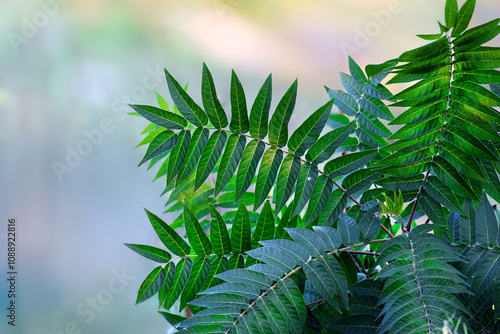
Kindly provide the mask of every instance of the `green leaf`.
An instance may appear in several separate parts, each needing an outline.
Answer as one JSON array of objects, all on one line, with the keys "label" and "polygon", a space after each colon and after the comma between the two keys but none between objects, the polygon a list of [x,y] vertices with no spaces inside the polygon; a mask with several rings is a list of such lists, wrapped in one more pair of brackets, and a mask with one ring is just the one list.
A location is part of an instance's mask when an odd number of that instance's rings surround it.
[{"label": "green leaf", "polygon": [[276,210],[276,214],[281,211],[281,210],[288,200],[291,195],[301,168],[301,162],[300,158],[292,155],[287,155],[283,161],[278,176],[276,188],[277,189],[276,204],[277,202]]},{"label": "green leaf", "polygon": [[157,216],[145,209],[149,219],[160,240],[167,248],[169,250],[176,255],[180,256],[184,256],[190,253],[191,248],[173,229]]},{"label": "green leaf", "polygon": [[222,216],[210,202],[209,204],[210,213],[212,217],[212,221],[210,225],[210,237],[212,246],[215,254],[219,256],[230,254],[232,253],[231,243],[227,229],[226,225]]},{"label": "green leaf", "polygon": [[306,160],[312,163],[317,164],[321,163],[330,158],[340,146],[352,132],[354,128],[355,123],[351,121],[351,123],[339,128],[332,131],[326,134],[317,140],[316,143],[311,146],[307,152],[306,156]]},{"label": "green leaf", "polygon": [[197,127],[201,127],[208,124],[208,116],[194,101],[184,90],[165,68],[165,74],[170,94],[176,106],[181,114],[191,123]]},{"label": "green leaf", "polygon": [[378,99],[370,96],[364,96],[359,102],[360,107],[367,112],[376,117],[379,118],[390,121],[394,119],[394,117],[386,105]]},{"label": "green leaf", "polygon": [[315,220],[320,215],[327,205],[332,194],[334,185],[332,181],[324,175],[320,175],[317,179],[310,199],[307,211],[305,215],[304,220],[306,226]]},{"label": "green leaf", "polygon": [[389,140],[398,139],[402,139],[415,138],[425,134],[435,129],[436,128],[441,127],[444,121],[443,117],[444,111],[441,111],[423,121],[414,123],[410,123],[401,127],[398,131],[388,138]]},{"label": "green leaf", "polygon": [[352,77],[355,82],[361,85],[368,82],[368,80],[362,70],[359,66],[351,57],[352,56],[348,56],[348,58],[349,70]]},{"label": "green leaf", "polygon": [[481,181],[486,181],[485,177],[482,173],[478,164],[475,159],[461,150],[451,143],[443,139],[439,144],[441,149],[439,154],[448,161],[454,167],[460,172],[468,176]]},{"label": "green leaf", "polygon": [[451,94],[466,97],[474,101],[479,104],[489,107],[495,107],[500,106],[500,97],[490,91],[486,88],[475,83],[469,82],[460,82],[456,81],[458,82],[453,82],[453,86],[451,89]]},{"label": "green leaf", "polygon": [[348,203],[349,197],[348,195],[343,193],[341,189],[337,189],[333,191],[333,192],[326,206],[321,213],[319,219],[318,225],[330,225],[337,219],[340,214],[344,209]]},{"label": "green leaf", "polygon": [[452,190],[461,195],[470,198],[476,199],[473,189],[466,183],[464,179],[460,174],[447,160],[440,156],[435,156],[433,161],[432,168],[433,171],[438,178]]},{"label": "green leaf", "polygon": [[210,308],[221,307],[228,307],[243,308],[248,306],[248,298],[241,296],[230,295],[218,294],[213,295],[206,295],[198,298],[188,303],[190,305]]},{"label": "green leaf", "polygon": [[302,165],[297,181],[295,192],[295,197],[292,205],[293,211],[291,217],[299,214],[306,205],[311,195],[318,176],[318,170],[317,166],[311,166],[308,162]]},{"label": "green leaf", "polygon": [[457,0],[447,0],[445,6],[445,22],[446,26],[451,28],[455,27],[458,15],[458,7]]},{"label": "green leaf", "polygon": [[194,190],[198,189],[205,181],[212,172],[220,157],[224,148],[226,142],[227,136],[226,132],[222,131],[215,131],[210,137],[204,149],[199,162],[196,173],[196,178],[195,183]]},{"label": "green leaf", "polygon": [[174,326],[178,323],[186,319],[185,317],[175,314],[170,313],[163,311],[158,311],[158,313],[160,313],[170,325]]},{"label": "green leaf", "polygon": [[494,142],[500,141],[500,137],[494,129],[491,124],[479,122],[475,119],[470,118],[458,111],[453,111],[449,112],[452,117],[450,123],[466,131],[470,134],[478,139],[496,141]]},{"label": "green leaf", "polygon": [[250,256],[256,259],[264,262],[269,265],[277,268],[283,273],[292,271],[296,265],[296,260],[282,250],[278,248],[272,247],[260,247],[246,252]]},{"label": "green leaf", "polygon": [[339,74],[341,82],[348,94],[353,96],[356,100],[360,99],[363,94],[363,86],[354,80],[353,77],[345,73],[341,72],[339,72]]},{"label": "green leaf", "polygon": [[417,175],[409,178],[393,177],[389,176],[385,178],[376,181],[375,183],[389,190],[396,191],[400,190],[403,191],[407,191],[418,190],[423,184],[424,186],[423,179],[423,175]]},{"label": "green leaf", "polygon": [[298,80],[295,80],[285,94],[278,104],[275,111],[270,120],[269,125],[269,142],[272,147],[282,147],[286,145],[288,140],[288,124],[295,106],[297,91]]},{"label": "green leaf", "polygon": [[163,109],[151,106],[143,105],[136,105],[128,104],[132,108],[142,116],[154,124],[167,129],[177,129],[181,130],[188,126],[188,122],[181,116]]},{"label": "green leaf", "polygon": [[208,68],[205,63],[203,63],[202,86],[202,99],[204,107],[210,121],[215,128],[220,129],[225,128],[228,124],[227,117],[217,96],[216,89],[212,76]]},{"label": "green leaf", "polygon": [[192,301],[196,295],[202,287],[210,271],[211,267],[211,260],[207,257],[199,257],[193,264],[189,278],[182,292],[179,309],[183,310],[188,302]]},{"label": "green leaf", "polygon": [[489,247],[493,247],[497,239],[498,229],[498,225],[496,217],[491,205],[489,202],[485,192],[484,191],[481,197],[481,202],[478,204],[475,216],[476,240],[481,245]]},{"label": "green leaf", "polygon": [[337,229],[327,226],[313,226],[313,229],[316,233],[323,241],[325,245],[325,249],[328,251],[332,251],[337,250],[340,246],[342,242],[340,233]]},{"label": "green leaf", "polygon": [[485,189],[488,195],[492,197],[495,201],[500,202],[500,182],[496,171],[491,162],[486,160],[478,159],[479,164],[483,173],[487,179],[488,183],[486,183]]},{"label": "green leaf", "polygon": [[157,100],[158,104],[160,107],[161,108],[168,111],[170,108],[167,102],[159,93],[155,92],[156,96],[157,96]]},{"label": "green leaf", "polygon": [[204,149],[208,141],[209,137],[209,130],[205,128],[198,128],[194,130],[192,138],[189,144],[187,152],[177,177],[176,182],[177,187],[193,173],[198,163]]},{"label": "green leaf", "polygon": [[304,332],[307,312],[307,308],[304,302],[304,300],[300,291],[292,280],[279,281],[277,288],[269,291],[269,298],[283,316],[283,319],[290,333],[299,333]]},{"label": "green leaf", "polygon": [[234,174],[243,154],[245,147],[246,137],[242,136],[238,136],[231,134],[228,139],[225,150],[220,163],[217,174],[217,178],[215,184],[214,196],[217,196],[228,183],[231,179]]},{"label": "green leaf", "polygon": [[375,216],[375,212],[379,209],[377,206],[366,212],[362,212],[360,215],[358,227],[359,228],[360,240],[366,243],[368,243],[375,239],[380,228],[381,220]]},{"label": "green leaf", "polygon": [[463,215],[467,215],[462,209],[463,199],[459,197],[449,188],[436,177],[431,175],[424,184],[424,187],[426,191],[433,199],[442,204],[449,209],[455,212],[459,213]]},{"label": "green leaf", "polygon": [[324,172],[333,178],[338,176],[347,174],[360,169],[363,166],[369,161],[377,154],[377,150],[367,150],[359,152],[347,154],[334,159],[330,161],[326,164],[324,168]]},{"label": "green leaf", "polygon": [[212,265],[209,273],[202,287],[199,291],[202,291],[208,289],[208,288],[221,283],[221,280],[215,277],[213,277],[217,274],[227,271],[229,266],[229,262],[227,257],[223,256],[220,256],[212,260]]},{"label": "green leaf", "polygon": [[460,228],[460,241],[465,244],[472,245],[476,242],[475,216],[475,211],[474,204],[472,200],[466,198],[463,204],[462,208],[467,214],[467,216],[460,216],[459,220]]},{"label": "green leaf", "polygon": [[451,36],[456,37],[466,30],[469,24],[472,17],[472,15],[474,11],[476,0],[467,0],[464,4],[459,10],[456,24]]},{"label": "green leaf", "polygon": [[[232,70],[231,79],[231,89],[230,93],[231,97],[231,118],[230,129],[233,133],[238,134],[242,134],[248,132],[250,125],[248,117],[247,107],[245,95],[243,87],[238,78],[234,70]],[[267,126],[267,116],[266,118],[266,128]]]},{"label": "green leaf", "polygon": [[168,161],[167,170],[167,180],[166,184],[170,185],[180,170],[183,164],[189,145],[191,141],[191,132],[188,130],[183,130],[178,133],[179,139],[177,145],[172,148]]},{"label": "green leaf", "polygon": [[318,139],[325,125],[331,111],[333,100],[331,100],[321,107],[303,122],[291,136],[288,143],[289,152],[300,156],[304,154],[308,148],[312,146]]},{"label": "green leaf", "polygon": [[167,152],[171,150],[177,143],[178,139],[178,135],[173,132],[169,130],[165,130],[154,137],[154,138],[150,144],[144,157],[139,164],[140,166],[147,161],[151,159]]},{"label": "green leaf", "polygon": [[186,284],[191,273],[192,266],[193,262],[190,258],[183,258],[176,264],[175,275],[171,287],[165,299],[164,306],[166,309],[170,309],[181,294],[186,285]]},{"label": "green leaf", "polygon": [[363,189],[370,186],[374,180],[383,174],[375,170],[367,169],[361,169],[357,171],[350,174],[346,177],[342,183],[342,186],[346,189],[348,194],[354,194]]},{"label": "green leaf", "polygon": [[215,276],[218,278],[231,283],[242,283],[255,286],[256,287],[263,290],[269,289],[273,281],[265,274],[247,269],[233,269],[217,275]]},{"label": "green leaf", "polygon": [[247,251],[251,249],[251,227],[249,213],[244,204],[240,202],[233,225],[231,231],[231,244],[233,253],[242,253]]},{"label": "green leaf", "polygon": [[272,75],[270,74],[266,79],[258,93],[252,107],[249,118],[250,122],[250,135],[254,138],[264,139],[268,132],[268,122],[269,112],[271,104],[272,92]]},{"label": "green leaf", "polygon": [[265,240],[269,240],[274,238],[274,232],[275,228],[274,217],[272,209],[269,201],[266,201],[262,210],[259,216],[255,230],[252,237],[252,240],[257,241]]},{"label": "green leaf", "polygon": [[255,175],[256,170],[259,162],[264,152],[265,144],[261,141],[254,139],[248,144],[243,153],[241,161],[238,170],[236,180],[236,193],[235,202],[246,192],[250,185]]},{"label": "green leaf", "polygon": [[266,150],[263,156],[257,178],[255,190],[254,211],[259,208],[261,204],[265,201],[275,181],[276,177],[278,173],[278,170],[283,158],[283,151],[279,149],[270,148]]},{"label": "green leaf", "polygon": [[446,222],[447,214],[443,208],[440,203],[430,196],[424,191],[418,195],[417,199],[419,200],[419,204],[421,208],[427,216],[434,224],[438,225],[442,225]]},{"label": "green leaf", "polygon": [[158,266],[149,274],[140,286],[136,302],[136,305],[148,299],[157,293],[161,288],[164,282],[165,278],[165,272],[162,266]]},{"label": "green leaf", "polygon": [[137,253],[153,261],[161,263],[167,263],[170,261],[171,257],[170,253],[162,249],[155,247],[146,245],[134,244],[127,244],[126,242],[125,246],[126,246]]},{"label": "green leaf", "polygon": [[357,223],[350,217],[343,213],[339,217],[338,225],[338,229],[340,233],[342,242],[346,246],[352,246],[358,242],[360,236],[360,232]]},{"label": "green leaf", "polygon": [[349,116],[355,116],[358,112],[359,107],[356,99],[352,96],[340,90],[332,90],[326,87],[327,92],[330,99],[334,100],[334,104],[339,108],[339,110]]},{"label": "green leaf", "polygon": [[183,211],[187,237],[190,242],[191,246],[197,255],[205,257],[211,254],[212,250],[212,246],[208,238],[198,220],[195,215],[188,207],[184,205]]}]

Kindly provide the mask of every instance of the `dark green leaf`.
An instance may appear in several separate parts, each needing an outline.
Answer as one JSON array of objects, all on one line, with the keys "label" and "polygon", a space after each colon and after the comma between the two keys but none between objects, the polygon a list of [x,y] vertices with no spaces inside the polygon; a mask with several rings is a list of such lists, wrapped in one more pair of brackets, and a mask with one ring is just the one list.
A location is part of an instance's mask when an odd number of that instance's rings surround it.
[{"label": "dark green leaf", "polygon": [[445,6],[445,22],[446,26],[450,28],[454,28],[457,20],[458,14],[458,7],[457,0],[447,0]]},{"label": "dark green leaf", "polygon": [[325,174],[327,174],[331,177],[335,177],[347,174],[360,169],[364,165],[377,154],[377,150],[368,150],[365,151],[347,154],[334,159],[330,161],[325,165],[324,170]]},{"label": "dark green leaf", "polygon": [[139,164],[140,166],[145,162],[151,159],[167,152],[171,150],[177,143],[178,139],[178,135],[173,132],[169,130],[165,130],[154,137],[154,138],[150,144],[144,157]]},{"label": "dark green leaf", "polygon": [[255,175],[256,170],[259,162],[264,152],[265,144],[261,141],[254,139],[248,144],[243,153],[239,168],[237,173],[236,184],[236,193],[235,202],[246,192],[252,181]]},{"label": "dark green leaf", "polygon": [[370,114],[379,118],[384,119],[390,121],[394,119],[394,117],[386,105],[378,99],[370,96],[364,96],[359,102],[360,107]]},{"label": "dark green leaf", "polygon": [[208,116],[194,101],[184,90],[165,68],[165,74],[170,94],[176,106],[181,114],[191,123],[197,127],[200,127],[208,124]]},{"label": "dark green leaf", "polygon": [[158,266],[149,274],[140,286],[136,302],[136,304],[140,303],[148,299],[157,293],[161,288],[164,282],[165,278],[165,272],[162,266]]},{"label": "dark green leaf", "polygon": [[283,161],[280,170],[278,174],[277,185],[277,192],[276,201],[277,205],[276,214],[281,211],[281,210],[288,200],[291,195],[301,168],[301,162],[300,158],[292,155],[287,155]]},{"label": "dark green leaf", "polygon": [[179,256],[184,256],[190,253],[191,248],[173,229],[157,216],[145,209],[149,219],[153,227],[163,244],[173,253]]},{"label": "dark green leaf", "polygon": [[351,57],[352,56],[348,56],[349,70],[352,77],[355,82],[361,85],[368,82],[368,80],[362,70],[359,66]]},{"label": "dark green leaf", "polygon": [[254,138],[264,139],[268,132],[268,122],[269,112],[271,104],[272,92],[272,75],[270,74],[265,81],[262,86],[257,95],[252,107],[250,114],[250,135]]},{"label": "dark green leaf", "polygon": [[215,131],[210,137],[204,149],[199,162],[197,169],[194,190],[198,189],[205,181],[212,172],[220,157],[224,148],[226,142],[227,136],[226,132],[222,131]]},{"label": "dark green leaf", "polygon": [[283,151],[279,149],[270,148],[264,153],[258,174],[255,191],[254,207],[254,211],[259,208],[261,204],[265,201],[275,181],[281,163],[283,158]]},{"label": "dark green leaf", "polygon": [[186,233],[192,247],[196,254],[201,257],[205,257],[211,254],[212,250],[212,246],[208,238],[198,220],[193,212],[185,205],[183,213],[184,217],[184,222],[186,229]]},{"label": "dark green leaf", "polygon": [[326,88],[329,97],[334,100],[334,104],[339,108],[339,110],[349,116],[355,116],[358,112],[359,107],[356,99],[352,96],[340,90],[333,90]]},{"label": "dark green leaf", "polygon": [[424,183],[424,187],[427,193],[438,202],[442,204],[449,209],[453,211],[461,214],[466,215],[466,213],[461,209],[463,200],[464,199],[458,196],[435,176],[429,176],[427,180],[428,181]]},{"label": "dark green leaf", "polygon": [[497,239],[498,229],[498,225],[496,217],[491,205],[489,202],[485,192],[484,191],[481,197],[481,201],[478,205],[475,215],[476,241],[481,245],[489,247],[493,247]]},{"label": "dark green leaf", "polygon": [[175,275],[171,287],[165,299],[164,306],[166,309],[170,309],[181,294],[187,282],[190,275],[193,262],[190,258],[183,258],[176,264]]},{"label": "dark green leaf", "polygon": [[360,215],[358,227],[359,228],[360,240],[366,243],[368,243],[376,237],[380,227],[381,220],[376,217],[375,213],[379,208],[376,206],[366,212],[361,212]]},{"label": "dark green leaf", "polygon": [[424,191],[418,195],[417,199],[419,200],[419,204],[421,208],[427,216],[433,223],[437,225],[441,225],[445,224],[447,218],[447,214],[443,208],[440,203],[430,196]]},{"label": "dark green leaf", "polygon": [[210,202],[209,205],[210,213],[212,217],[212,221],[210,225],[210,237],[212,246],[215,254],[219,256],[229,254],[232,252],[231,243],[227,229],[226,225],[221,215],[213,205]]},{"label": "dark green leaf", "polygon": [[339,72],[339,77],[340,75],[341,82],[348,94],[353,96],[356,99],[360,99],[363,93],[363,85],[356,82],[353,78],[353,77],[345,73],[341,72]]},{"label": "dark green leaf", "polygon": [[332,107],[333,100],[329,101],[315,112],[301,124],[291,136],[288,143],[289,152],[300,156],[304,154],[308,148],[312,146],[318,139],[326,123]]},{"label": "dark green leaf", "polygon": [[325,245],[325,249],[328,251],[333,251],[338,249],[342,242],[340,233],[337,229],[327,226],[313,226],[313,228],[316,233],[323,241]]},{"label": "dark green leaf", "polygon": [[288,138],[288,124],[294,109],[296,100],[298,80],[295,80],[285,94],[278,104],[275,111],[270,120],[269,125],[269,142],[272,147],[283,147],[287,144]]},{"label": "dark green leaf", "polygon": [[[250,126],[248,118],[247,106],[246,101],[245,95],[242,84],[240,82],[234,70],[232,70],[231,81],[231,109],[232,111],[230,128],[233,133],[238,134],[242,134],[248,132]],[[267,124],[267,117],[266,122]]]},{"label": "dark green leaf", "polygon": [[161,263],[167,263],[170,261],[171,257],[170,253],[162,249],[155,247],[146,245],[134,244],[127,244],[126,242],[125,246],[126,246],[137,253],[153,261]]},{"label": "dark green leaf", "polygon": [[231,244],[233,253],[242,253],[247,251],[251,249],[251,229],[249,213],[242,201],[241,201],[236,214],[234,223],[231,230]]},{"label": "dark green leaf", "polygon": [[340,146],[352,132],[355,124],[354,122],[351,123],[330,132],[321,137],[316,143],[311,146],[307,152],[306,156],[306,160],[312,163],[318,164],[323,162],[331,157]]},{"label": "dark green leaf", "polygon": [[305,215],[304,220],[306,226],[316,219],[321,214],[323,210],[327,205],[332,194],[334,185],[332,181],[324,175],[320,175],[317,179],[316,183],[312,192],[307,211]]},{"label": "dark green leaf", "polygon": [[255,230],[252,237],[252,240],[257,241],[265,240],[269,240],[274,238],[274,228],[275,230],[274,217],[273,212],[269,201],[266,201],[262,210],[259,216]]},{"label": "dark green leaf", "polygon": [[129,106],[131,107],[142,116],[151,122],[161,127],[168,129],[177,129],[181,130],[188,126],[188,122],[181,116],[166,110],[151,106],[143,105],[134,105],[130,104]]},{"label": "dark green leaf", "polygon": [[357,223],[350,217],[343,213],[339,217],[338,225],[338,229],[340,233],[342,242],[346,246],[352,246],[358,242],[360,236],[360,232]]},{"label": "dark green leaf", "polygon": [[202,86],[202,99],[204,107],[210,121],[215,128],[220,129],[225,128],[228,124],[227,117],[217,96],[216,89],[212,76],[208,68],[205,63],[203,63]]},{"label": "dark green leaf", "polygon": [[473,245],[476,241],[475,215],[475,211],[474,204],[472,200],[466,198],[462,207],[463,211],[467,212],[467,216],[460,216],[459,220],[460,226],[460,241],[465,244],[469,245]]},{"label": "dark green leaf", "polygon": [[179,309],[183,310],[188,302],[192,301],[196,295],[202,287],[210,271],[211,267],[211,260],[207,257],[199,257],[193,264],[189,278],[182,292]]},{"label": "dark green leaf", "polygon": [[170,185],[171,183],[177,175],[181,168],[183,164],[186,154],[188,150],[188,147],[191,141],[191,132],[188,130],[183,130],[178,133],[179,138],[178,142],[176,146],[172,148],[168,162],[167,171],[167,180],[166,184]]},{"label": "dark green leaf", "polygon": [[242,136],[238,136],[231,134],[228,139],[226,147],[219,166],[217,174],[217,178],[215,184],[214,196],[218,195],[222,190],[228,183],[234,174],[243,154],[245,147],[246,137]]},{"label": "dark green leaf", "polygon": [[311,166],[308,162],[302,165],[297,181],[296,185],[294,202],[290,205],[293,209],[292,217],[299,214],[306,205],[311,195],[318,176],[318,170],[317,166]]},{"label": "dark green leaf", "polygon": [[196,167],[209,138],[209,130],[205,128],[197,128],[194,132],[191,140],[184,160],[178,174],[176,181],[176,186],[178,186],[191,175],[194,171]]},{"label": "dark green leaf", "polygon": [[461,195],[470,198],[476,198],[473,189],[467,184],[465,180],[457,170],[446,160],[440,156],[435,156],[432,166],[432,169],[437,177],[446,185],[452,190]]}]

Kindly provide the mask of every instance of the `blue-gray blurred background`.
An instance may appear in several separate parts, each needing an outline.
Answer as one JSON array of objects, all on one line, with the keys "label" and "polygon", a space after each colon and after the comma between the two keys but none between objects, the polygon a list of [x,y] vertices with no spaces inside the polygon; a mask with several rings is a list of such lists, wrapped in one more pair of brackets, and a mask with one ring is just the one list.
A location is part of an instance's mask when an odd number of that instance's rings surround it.
[{"label": "blue-gray blurred background", "polygon": [[[162,215],[164,202],[159,196],[164,186],[161,181],[151,183],[156,171],[136,167],[144,152],[144,147],[134,149],[147,122],[127,114],[126,103],[155,104],[155,90],[169,99],[162,71],[165,66],[183,84],[189,82],[189,91],[199,102],[202,62],[206,62],[213,74],[221,101],[228,102],[230,71],[234,67],[245,88],[248,101],[252,101],[268,73],[273,72],[274,105],[295,78],[299,79],[297,111],[289,127],[294,128],[308,115],[327,100],[323,86],[341,89],[337,71],[347,71],[347,54],[351,55],[361,66],[383,62],[424,43],[414,35],[438,32],[437,20],[443,21],[445,0],[302,0],[216,0],[198,1],[176,0],[86,0],[2,0],[0,6],[0,269],[0,333],[66,334],[71,333],[166,333],[170,327],[157,311],[156,297],[135,307],[136,293],[143,279],[156,265],[126,248],[123,243],[159,244],[142,208],[162,216],[167,222],[175,217]],[[17,237],[16,327],[7,326],[7,219],[16,217]],[[493,0],[478,1],[472,26],[500,16],[500,2]]]}]

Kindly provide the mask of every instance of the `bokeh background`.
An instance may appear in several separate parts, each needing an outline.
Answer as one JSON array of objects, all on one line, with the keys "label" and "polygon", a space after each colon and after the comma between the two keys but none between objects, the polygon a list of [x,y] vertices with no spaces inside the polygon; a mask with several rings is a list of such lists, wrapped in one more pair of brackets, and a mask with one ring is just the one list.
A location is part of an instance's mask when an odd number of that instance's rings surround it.
[{"label": "bokeh background", "polygon": [[[437,20],[443,20],[445,0],[210,0],[204,1],[160,0],[2,0],[0,6],[0,313],[0,333],[68,334],[73,333],[167,333],[170,327],[157,312],[156,298],[135,306],[136,293],[143,279],[155,265],[126,248],[123,243],[159,244],[142,208],[161,215],[165,201],[159,196],[165,186],[159,181],[150,183],[157,171],[136,167],[144,152],[144,147],[134,149],[147,122],[127,114],[126,103],[155,104],[155,90],[170,100],[162,72],[165,66],[183,84],[189,82],[189,92],[201,103],[200,92],[202,61],[206,62],[213,74],[221,101],[228,102],[230,70],[235,68],[245,88],[248,101],[252,101],[268,73],[273,72],[274,106],[295,78],[299,78],[299,92],[295,116],[289,125],[293,130],[309,114],[328,100],[323,86],[341,89],[337,71],[347,72],[347,54],[351,55],[361,66],[383,62],[425,42],[414,35],[438,32]],[[7,220],[10,216],[17,219],[17,327],[7,326],[6,238]],[[480,0],[471,25],[477,25],[500,16],[500,1]],[[73,156],[75,151],[85,152],[80,158]],[[94,140],[90,146],[85,144],[89,136]],[[161,216],[167,221],[175,217]]]}]

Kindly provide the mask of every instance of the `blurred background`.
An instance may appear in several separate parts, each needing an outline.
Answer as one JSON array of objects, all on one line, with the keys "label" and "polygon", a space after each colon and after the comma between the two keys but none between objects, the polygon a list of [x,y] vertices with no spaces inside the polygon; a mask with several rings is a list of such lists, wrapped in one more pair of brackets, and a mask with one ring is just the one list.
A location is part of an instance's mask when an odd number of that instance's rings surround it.
[{"label": "blurred background", "polygon": [[[300,80],[295,116],[289,125],[292,129],[327,100],[323,86],[341,90],[337,71],[347,72],[347,55],[351,55],[362,67],[395,58],[402,52],[426,43],[414,35],[438,32],[437,20],[443,21],[445,0],[317,0],[313,1],[257,0],[210,0],[204,1],[166,0],[86,0],[2,0],[0,6],[0,169],[0,333],[68,334],[72,333],[167,333],[170,325],[157,313],[157,298],[135,306],[136,293],[142,281],[156,265],[126,248],[123,243],[159,244],[143,208],[150,210],[168,221],[176,217],[162,216],[164,200],[159,197],[164,187],[161,181],[150,183],[157,171],[136,167],[144,153],[145,147],[133,149],[141,139],[140,133],[147,123],[141,119],[127,115],[127,103],[156,104],[155,91],[169,99],[163,73],[164,66],[184,85],[189,82],[189,93],[201,104],[200,93],[202,62],[206,62],[213,74],[221,101],[228,103],[230,70],[234,68],[244,86],[250,104],[268,73],[273,72],[274,105],[296,77]],[[16,327],[7,326],[7,219],[16,217],[17,237]],[[493,0],[478,1],[471,26],[500,17],[500,2]]]}]

